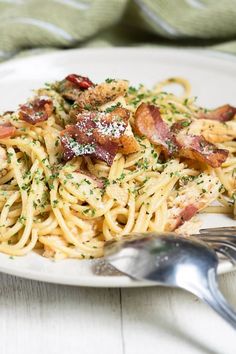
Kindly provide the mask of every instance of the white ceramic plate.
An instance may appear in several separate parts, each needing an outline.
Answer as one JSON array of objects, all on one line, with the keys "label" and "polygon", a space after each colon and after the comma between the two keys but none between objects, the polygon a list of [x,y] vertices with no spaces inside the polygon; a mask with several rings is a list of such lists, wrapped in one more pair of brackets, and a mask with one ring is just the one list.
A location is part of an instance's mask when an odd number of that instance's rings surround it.
[{"label": "white ceramic plate", "polygon": [[[42,55],[35,57],[14,60],[0,65],[0,111],[13,109],[31,95],[33,89],[38,88],[46,82],[64,78],[68,73],[76,73],[89,76],[95,82],[103,81],[106,77],[129,79],[133,86],[142,83],[150,87],[158,81],[172,76],[182,76],[190,80],[193,89],[192,94],[198,97],[198,103],[210,107],[218,106],[225,103],[236,105],[235,99],[236,85],[236,61],[233,57],[225,55],[219,55],[213,52],[205,52],[169,49],[125,48],[113,48],[111,49],[92,49],[70,50]],[[27,278],[49,282],[65,284],[101,287],[126,287],[150,285],[146,283],[140,283],[132,281],[127,277],[110,273],[97,261],[66,260],[55,262],[44,258],[33,252],[26,256],[12,259],[4,254],[0,254],[0,271]],[[236,222],[229,217],[220,215],[204,215],[203,226],[208,227],[236,225]],[[227,272],[233,268],[228,262],[221,262],[218,272]]]}]

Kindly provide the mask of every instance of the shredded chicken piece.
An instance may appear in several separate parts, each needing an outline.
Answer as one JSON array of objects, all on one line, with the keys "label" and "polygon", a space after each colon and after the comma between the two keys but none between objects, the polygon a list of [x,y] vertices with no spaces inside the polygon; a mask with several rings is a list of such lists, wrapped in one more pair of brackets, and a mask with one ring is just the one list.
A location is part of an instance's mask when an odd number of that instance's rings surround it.
[{"label": "shredded chicken piece", "polygon": [[218,121],[214,121],[206,119],[197,119],[199,120],[194,120],[189,126],[187,131],[191,134],[197,135],[201,135],[208,141],[212,143],[222,143],[227,141],[231,141],[235,139],[236,139],[236,121],[233,120],[228,122],[224,123]]},{"label": "shredded chicken piece", "polygon": [[115,100],[117,97],[125,95],[127,91],[129,86],[128,81],[122,80],[113,81],[108,83],[107,82],[94,86],[96,87],[91,87],[87,90],[83,92],[79,96],[76,101],[76,111],[96,109],[100,106],[108,102]]},{"label": "shredded chicken piece", "polygon": [[137,152],[140,150],[140,147],[138,143],[133,134],[132,129],[129,123],[125,131],[123,136],[121,136],[120,141],[120,146],[118,152],[119,152],[126,155],[129,154]]},{"label": "shredded chicken piece", "polygon": [[193,181],[189,182],[184,186],[174,193],[174,195],[170,196],[168,202],[168,222],[165,228],[167,232],[168,231],[173,231],[174,230],[192,218],[196,213],[210,204],[210,203],[218,198],[220,192],[219,191],[221,185],[219,179],[214,176],[205,174],[201,174]]}]

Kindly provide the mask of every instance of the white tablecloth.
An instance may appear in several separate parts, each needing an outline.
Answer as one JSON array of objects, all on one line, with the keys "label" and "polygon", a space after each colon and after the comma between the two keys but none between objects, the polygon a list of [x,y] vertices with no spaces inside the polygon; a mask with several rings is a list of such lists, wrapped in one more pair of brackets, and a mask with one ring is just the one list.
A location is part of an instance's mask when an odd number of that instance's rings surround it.
[{"label": "white tablecloth", "polygon": [[[0,279],[0,354],[7,354],[141,354],[236,354],[236,332],[217,316],[214,312],[191,295],[179,290],[159,288],[115,289],[99,289],[72,287],[48,284],[13,277],[1,274]],[[236,307],[236,272],[221,276],[221,286],[229,301]]]}]

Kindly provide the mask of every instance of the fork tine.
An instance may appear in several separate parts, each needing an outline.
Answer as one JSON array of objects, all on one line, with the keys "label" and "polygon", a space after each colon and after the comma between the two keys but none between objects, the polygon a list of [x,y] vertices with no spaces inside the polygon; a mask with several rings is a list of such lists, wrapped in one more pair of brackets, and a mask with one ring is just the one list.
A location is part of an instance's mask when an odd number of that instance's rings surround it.
[{"label": "fork tine", "polygon": [[201,232],[201,230],[205,232],[209,231],[210,230],[216,231],[231,230],[236,231],[236,226],[227,226],[229,227],[224,227],[208,228],[204,228],[200,230]]},{"label": "fork tine", "polygon": [[212,248],[217,252],[223,255],[232,262],[232,264],[236,265],[236,227],[220,227],[218,228],[201,229],[199,234],[192,235],[207,243]]},{"label": "fork tine", "polygon": [[218,252],[220,252],[226,256],[232,261],[233,258],[235,265],[236,263],[236,244],[234,244],[231,242],[227,241],[209,240],[203,240],[208,243],[208,245],[214,249],[214,250],[218,250]]},{"label": "fork tine", "polygon": [[236,261],[235,256],[231,256],[233,255],[227,250],[225,248],[219,247],[215,246],[217,247],[214,247],[214,250],[218,253],[222,254],[225,257],[230,260],[233,265],[236,265]]},{"label": "fork tine", "polygon": [[233,227],[224,227],[212,228],[204,229],[200,229],[200,234],[217,234],[230,235],[235,234],[236,236],[236,227],[232,226]]},{"label": "fork tine", "polygon": [[232,242],[224,240],[208,239],[207,238],[203,240],[208,243],[217,245],[227,247],[231,249],[235,252],[235,257],[236,255],[236,244],[235,244]]},{"label": "fork tine", "polygon": [[195,234],[191,236],[194,236],[202,240],[209,239],[221,241],[219,240],[229,240],[233,242],[236,242],[236,233],[235,235],[229,234],[224,235],[214,234],[209,234],[205,233],[207,234]]},{"label": "fork tine", "polygon": [[[205,239],[202,241],[209,243],[217,245],[222,245],[222,246],[231,248],[235,253],[235,254],[236,255],[236,243],[234,242],[232,242],[228,240],[217,240],[209,239]],[[235,258],[236,258],[236,256],[235,255]]]}]

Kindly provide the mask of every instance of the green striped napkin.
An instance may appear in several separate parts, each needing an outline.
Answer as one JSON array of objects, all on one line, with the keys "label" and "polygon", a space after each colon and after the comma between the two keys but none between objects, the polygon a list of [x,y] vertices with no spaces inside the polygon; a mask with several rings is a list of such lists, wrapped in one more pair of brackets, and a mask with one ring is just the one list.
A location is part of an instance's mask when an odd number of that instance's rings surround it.
[{"label": "green striped napkin", "polygon": [[54,48],[66,48],[88,46],[141,45],[145,44],[189,46],[208,47],[236,54],[236,0],[224,0],[220,1],[210,0],[73,0],[0,0],[0,60],[5,60],[19,53],[25,53],[29,50],[48,50]]}]

